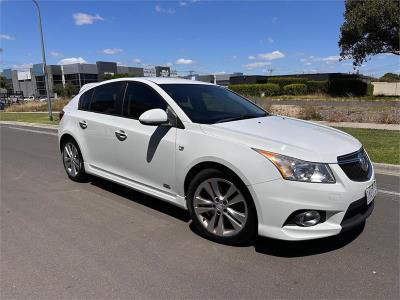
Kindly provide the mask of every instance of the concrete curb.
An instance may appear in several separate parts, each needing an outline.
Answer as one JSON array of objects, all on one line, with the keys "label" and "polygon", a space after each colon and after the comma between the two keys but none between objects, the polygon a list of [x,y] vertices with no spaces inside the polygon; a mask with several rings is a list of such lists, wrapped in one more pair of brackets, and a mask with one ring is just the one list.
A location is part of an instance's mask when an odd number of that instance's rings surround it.
[{"label": "concrete curb", "polygon": [[[373,163],[375,173],[380,174],[396,176],[400,176],[400,165],[387,164],[379,163]],[[48,129],[56,130],[58,129],[58,125],[37,124],[33,123],[22,122],[2,121],[0,121],[0,124],[25,126],[37,128]]]},{"label": "concrete curb", "polygon": [[311,120],[311,122],[313,122],[324,125],[334,127],[345,127],[350,128],[371,129],[389,130],[393,131],[400,130],[400,124],[386,124],[366,123],[345,122],[335,122],[319,121],[315,121]]},{"label": "concrete curb", "polygon": [[10,125],[25,126],[39,128],[48,129],[52,129],[56,130],[58,129],[58,125],[47,124],[43,124],[24,122],[6,121],[0,121],[0,124]]},{"label": "concrete curb", "polygon": [[375,173],[380,174],[396,176],[400,176],[400,165],[387,164],[379,163],[373,163]]}]

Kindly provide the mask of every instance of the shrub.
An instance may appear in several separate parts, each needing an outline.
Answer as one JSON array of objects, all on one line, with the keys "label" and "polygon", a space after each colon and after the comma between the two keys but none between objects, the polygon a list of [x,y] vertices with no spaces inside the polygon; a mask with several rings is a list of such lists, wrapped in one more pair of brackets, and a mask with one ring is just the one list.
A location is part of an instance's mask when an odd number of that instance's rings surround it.
[{"label": "shrub", "polygon": [[303,108],[303,113],[302,118],[306,120],[322,120],[322,116],[317,112],[314,106],[308,105]]},{"label": "shrub", "polygon": [[284,94],[293,95],[301,95],[306,93],[307,91],[307,86],[304,84],[291,84],[284,86],[283,89]]},{"label": "shrub", "polygon": [[277,84],[282,88],[287,85],[294,84],[304,84],[307,82],[307,78],[291,77],[272,77],[274,78],[269,78],[267,79],[267,83],[273,83]]},{"label": "shrub", "polygon": [[260,94],[264,94],[266,96],[271,96],[280,95],[281,93],[281,89],[279,85],[274,83],[268,83],[264,84],[260,84],[259,86]]},{"label": "shrub", "polygon": [[327,80],[322,80],[324,81],[307,81],[306,86],[307,84],[307,92],[311,94],[316,94],[327,93],[329,85]]},{"label": "shrub", "polygon": [[369,96],[373,96],[373,94],[374,86],[372,84],[368,84],[367,87],[367,95]]},{"label": "shrub", "polygon": [[261,94],[268,96],[280,95],[281,90],[278,84],[268,83],[264,84],[242,84],[230,85],[229,88],[230,89],[235,92],[242,95],[255,96],[261,96]]},{"label": "shrub", "polygon": [[330,82],[329,86],[328,93],[332,95],[343,96],[348,96],[352,95],[357,96],[363,96],[367,95],[368,91],[368,84],[360,80],[354,79],[335,79]]}]

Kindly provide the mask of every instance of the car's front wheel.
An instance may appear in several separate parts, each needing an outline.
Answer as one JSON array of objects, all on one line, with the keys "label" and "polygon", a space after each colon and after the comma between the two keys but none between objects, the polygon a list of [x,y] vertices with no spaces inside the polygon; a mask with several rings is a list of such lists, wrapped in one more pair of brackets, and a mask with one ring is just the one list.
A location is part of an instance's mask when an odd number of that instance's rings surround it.
[{"label": "car's front wheel", "polygon": [[78,146],[76,142],[72,139],[69,139],[63,143],[62,150],[62,157],[65,170],[68,176],[71,180],[79,182],[84,181],[87,177],[86,173],[85,173],[82,155]]},{"label": "car's front wheel", "polygon": [[244,185],[238,178],[216,169],[208,169],[200,172],[194,177],[189,186],[188,191],[188,207],[192,220],[193,224],[199,233],[214,241],[226,244],[238,244],[243,243],[251,239],[257,233],[257,220],[255,208],[249,193]]}]

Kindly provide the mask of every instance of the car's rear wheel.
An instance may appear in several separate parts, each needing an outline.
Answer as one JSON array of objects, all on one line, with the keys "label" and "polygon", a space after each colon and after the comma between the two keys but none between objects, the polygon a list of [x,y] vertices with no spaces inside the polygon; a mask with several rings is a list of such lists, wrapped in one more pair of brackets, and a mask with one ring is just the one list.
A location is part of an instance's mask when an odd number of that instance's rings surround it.
[{"label": "car's rear wheel", "polygon": [[62,150],[62,157],[65,170],[68,176],[71,180],[79,182],[84,181],[87,177],[84,168],[83,159],[79,148],[76,142],[72,139],[68,139],[63,143]]},{"label": "car's rear wheel", "polygon": [[257,228],[257,220],[255,208],[249,193],[244,185],[239,179],[234,176],[227,175],[226,173],[216,169],[208,169],[202,171],[194,177],[189,186],[188,191],[188,206],[192,221],[197,231],[206,237],[214,241],[227,244],[238,244],[243,243],[249,240],[256,234]]}]

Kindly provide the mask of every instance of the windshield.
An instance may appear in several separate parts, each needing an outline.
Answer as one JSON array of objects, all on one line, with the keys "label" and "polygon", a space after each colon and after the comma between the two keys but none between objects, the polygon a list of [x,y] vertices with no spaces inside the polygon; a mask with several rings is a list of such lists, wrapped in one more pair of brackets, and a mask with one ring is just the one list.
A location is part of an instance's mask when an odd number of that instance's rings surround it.
[{"label": "windshield", "polygon": [[211,124],[231,121],[252,118],[264,117],[268,114],[263,110],[248,100],[234,93],[223,87],[213,85],[199,84],[160,84],[159,86],[175,101],[193,122],[204,124]]}]

